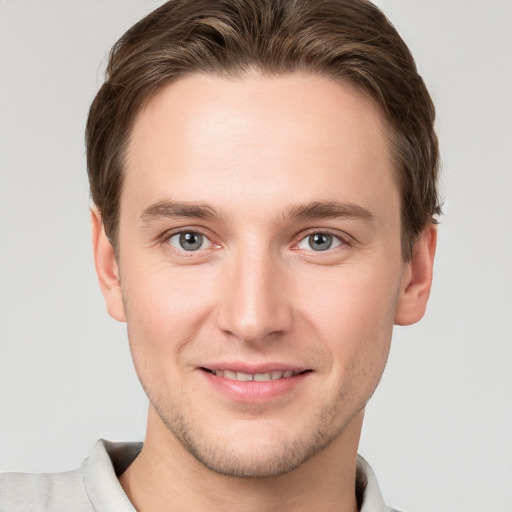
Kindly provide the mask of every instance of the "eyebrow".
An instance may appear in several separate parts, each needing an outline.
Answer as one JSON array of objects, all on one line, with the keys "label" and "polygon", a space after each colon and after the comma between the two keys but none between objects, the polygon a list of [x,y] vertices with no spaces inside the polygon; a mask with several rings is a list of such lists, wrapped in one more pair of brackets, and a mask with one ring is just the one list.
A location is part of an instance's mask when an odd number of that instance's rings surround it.
[{"label": "eyebrow", "polygon": [[140,220],[144,223],[148,223],[159,218],[185,217],[192,218],[203,218],[203,219],[220,217],[220,216],[216,209],[207,204],[201,203],[178,202],[170,200],[163,200],[151,205],[144,210],[140,216]]},{"label": "eyebrow", "polygon": [[347,219],[373,220],[373,215],[371,211],[359,205],[353,203],[347,202],[330,201],[322,202],[319,201],[310,203],[302,204],[291,207],[288,211],[288,217],[295,218],[301,220],[319,219],[321,218],[326,219],[349,218]]},{"label": "eyebrow", "polygon": [[[283,219],[289,218],[301,220],[320,219],[331,219],[342,218],[366,220],[373,220],[373,215],[371,211],[359,205],[348,202],[328,201],[317,201],[308,203],[295,205],[283,213]],[[212,206],[206,203],[182,202],[170,200],[164,200],[155,203],[146,208],[140,216],[140,220],[144,223],[149,223],[160,218],[184,217],[189,218],[212,219],[221,217],[220,212]]]}]

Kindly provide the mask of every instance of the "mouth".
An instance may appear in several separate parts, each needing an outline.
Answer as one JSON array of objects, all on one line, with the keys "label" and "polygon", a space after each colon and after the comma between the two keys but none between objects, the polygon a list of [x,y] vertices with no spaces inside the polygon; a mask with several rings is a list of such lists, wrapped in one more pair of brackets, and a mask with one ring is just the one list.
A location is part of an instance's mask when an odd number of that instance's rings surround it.
[{"label": "mouth", "polygon": [[310,375],[314,374],[314,370],[286,363],[272,362],[257,364],[249,364],[242,362],[219,362],[197,367],[196,368],[217,396],[222,396],[230,402],[250,405],[259,404],[282,403],[296,395],[296,391],[303,386],[304,381],[311,379]]},{"label": "mouth", "polygon": [[288,370],[274,370],[261,373],[248,373],[240,371],[236,371],[227,369],[212,369],[201,367],[202,371],[206,372],[218,377],[222,377],[229,380],[241,382],[265,382],[290,378],[299,375],[311,372],[309,369],[300,371]]}]

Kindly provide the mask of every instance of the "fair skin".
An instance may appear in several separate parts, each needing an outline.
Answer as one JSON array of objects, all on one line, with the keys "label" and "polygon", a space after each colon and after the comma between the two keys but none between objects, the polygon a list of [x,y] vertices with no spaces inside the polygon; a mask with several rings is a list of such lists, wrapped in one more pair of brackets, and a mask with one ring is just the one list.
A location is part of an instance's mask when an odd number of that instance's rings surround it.
[{"label": "fair skin", "polygon": [[393,324],[411,324],[423,317],[430,288],[436,237],[435,228],[428,225],[415,245],[411,262],[402,261],[400,238],[400,200],[390,156],[385,122],[375,104],[352,87],[320,77],[297,74],[274,77],[254,73],[235,79],[193,74],[161,89],[138,115],[129,146],[120,213],[118,259],[103,231],[100,213],[93,211],[93,238],[97,272],[110,315],[128,324],[130,347],[138,375],[150,401],[146,440],[141,454],[119,480],[138,511],[201,510],[275,511],[322,510],[355,511],[355,463],[364,409],[382,374],[388,354]]}]

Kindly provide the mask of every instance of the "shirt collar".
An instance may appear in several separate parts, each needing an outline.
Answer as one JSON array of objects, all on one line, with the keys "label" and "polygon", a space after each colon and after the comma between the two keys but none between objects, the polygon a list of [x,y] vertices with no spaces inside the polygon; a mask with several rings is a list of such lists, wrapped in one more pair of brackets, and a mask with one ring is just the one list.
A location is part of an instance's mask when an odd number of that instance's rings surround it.
[{"label": "shirt collar", "polygon": [[[117,478],[133,461],[141,451],[143,443],[128,443],[112,442],[100,439],[96,444],[89,458],[84,460],[81,468],[85,487],[94,509],[98,512],[115,510],[119,512],[137,512],[124,492]],[[360,512],[389,512],[385,504],[374,472],[364,458],[358,455],[357,462],[356,490],[358,495],[358,501],[361,505]]]},{"label": "shirt collar", "polygon": [[358,501],[362,503],[360,510],[360,512],[387,512],[391,510],[385,504],[374,472],[369,464],[362,456],[358,455],[357,459],[356,482],[356,487],[357,491],[362,492],[361,500],[358,495]]},{"label": "shirt collar", "polygon": [[140,452],[143,443],[116,443],[100,439],[96,444],[89,458],[85,459],[81,467],[85,488],[95,511],[100,512],[114,511],[119,512],[137,512],[125,493],[117,478],[129,465]]}]

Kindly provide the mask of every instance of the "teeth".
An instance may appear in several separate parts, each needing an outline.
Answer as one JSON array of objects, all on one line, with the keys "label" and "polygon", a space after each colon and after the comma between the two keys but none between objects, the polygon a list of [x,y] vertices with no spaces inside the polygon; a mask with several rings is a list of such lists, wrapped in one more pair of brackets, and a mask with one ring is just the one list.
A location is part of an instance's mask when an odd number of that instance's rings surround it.
[{"label": "teeth", "polygon": [[282,378],[287,378],[291,377],[297,373],[290,370],[284,371],[273,371],[265,373],[251,374],[246,373],[242,372],[236,372],[229,370],[213,370],[212,373],[217,376],[223,377],[231,380],[235,380],[244,382],[253,381],[261,382],[275,380]]},{"label": "teeth", "polygon": [[251,381],[253,380],[253,376],[250,374],[245,373],[241,372],[236,372],[236,380],[241,381]]},{"label": "teeth", "polygon": [[[272,380],[271,374],[269,373],[265,373],[261,374],[255,374],[253,380],[256,381],[268,381]],[[277,378],[279,378],[278,376]]]}]

